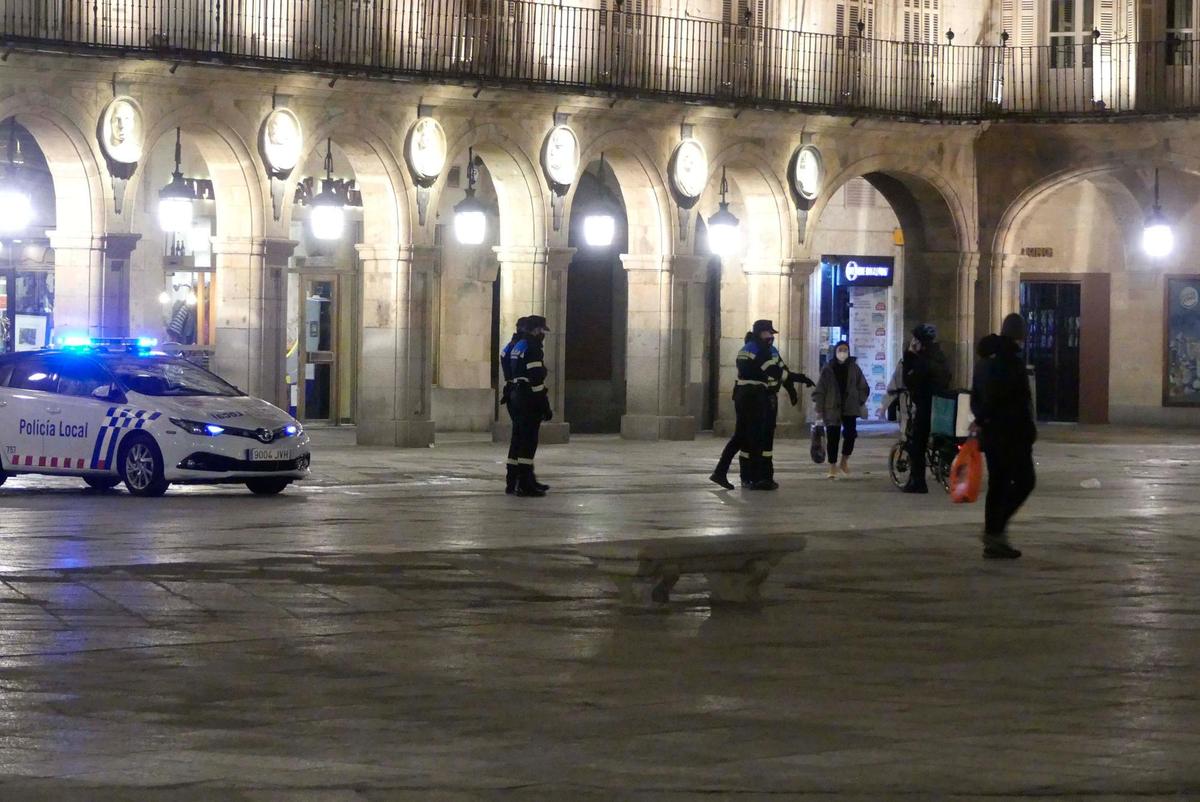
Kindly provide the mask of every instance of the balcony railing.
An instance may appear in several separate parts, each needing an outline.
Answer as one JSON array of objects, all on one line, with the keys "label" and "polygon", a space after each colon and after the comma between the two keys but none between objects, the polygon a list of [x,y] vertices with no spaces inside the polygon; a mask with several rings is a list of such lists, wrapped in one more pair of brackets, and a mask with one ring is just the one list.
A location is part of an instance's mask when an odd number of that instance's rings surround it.
[{"label": "balcony railing", "polygon": [[1200,112],[1197,42],[1174,39],[1163,42],[1109,42],[1089,37],[1070,46],[1034,47],[932,45],[879,40],[508,0],[0,0],[0,37],[10,47],[134,55],[393,78],[403,77],[711,103],[954,121],[1035,117],[1076,118]]}]

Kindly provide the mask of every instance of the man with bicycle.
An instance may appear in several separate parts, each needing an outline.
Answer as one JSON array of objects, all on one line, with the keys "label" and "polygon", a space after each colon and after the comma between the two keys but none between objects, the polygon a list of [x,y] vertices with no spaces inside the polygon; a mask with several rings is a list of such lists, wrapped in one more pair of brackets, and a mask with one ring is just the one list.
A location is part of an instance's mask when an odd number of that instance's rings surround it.
[{"label": "man with bicycle", "polygon": [[902,488],[902,492],[924,494],[929,492],[926,479],[926,452],[931,431],[931,422],[934,398],[937,393],[946,391],[950,383],[950,372],[946,358],[937,339],[937,330],[932,324],[924,323],[914,328],[912,339],[902,361],[901,370],[903,385],[908,391],[913,405],[914,418],[910,426],[907,447],[911,471],[908,483]]}]

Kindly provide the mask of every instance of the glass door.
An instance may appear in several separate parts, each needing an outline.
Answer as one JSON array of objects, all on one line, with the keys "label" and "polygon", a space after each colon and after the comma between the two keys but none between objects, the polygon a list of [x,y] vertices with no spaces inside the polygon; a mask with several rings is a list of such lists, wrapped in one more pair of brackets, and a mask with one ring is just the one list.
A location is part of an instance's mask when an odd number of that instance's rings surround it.
[{"label": "glass door", "polygon": [[337,422],[339,361],[338,356],[338,282],[336,276],[306,276],[301,277],[299,307],[301,314],[301,341],[298,348],[300,374],[303,378],[298,407],[299,418],[304,421]]},{"label": "glass door", "polygon": [[1025,356],[1034,370],[1038,420],[1072,422],[1079,420],[1080,372],[1081,283],[1021,282],[1021,314],[1029,322]]}]

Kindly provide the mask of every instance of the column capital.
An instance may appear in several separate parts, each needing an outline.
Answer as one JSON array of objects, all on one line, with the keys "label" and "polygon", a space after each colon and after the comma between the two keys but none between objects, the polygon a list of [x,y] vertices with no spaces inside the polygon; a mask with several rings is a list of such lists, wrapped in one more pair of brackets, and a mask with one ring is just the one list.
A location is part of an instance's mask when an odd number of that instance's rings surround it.
[{"label": "column capital", "polygon": [[436,246],[394,243],[361,243],[354,246],[362,262],[403,262],[410,263],[420,270],[430,270],[435,269],[440,255],[440,248]]},{"label": "column capital", "polygon": [[492,249],[500,263],[546,264],[551,253],[549,249],[537,246],[496,246]]},{"label": "column capital", "polygon": [[682,281],[707,283],[707,269],[711,257],[703,255],[675,254],[671,260],[671,269]]},{"label": "column capital", "polygon": [[783,273],[790,275],[806,275],[816,268],[820,263],[820,259],[806,258],[789,258],[782,261],[781,266]]},{"label": "column capital", "polygon": [[258,238],[237,238],[220,237],[212,239],[213,254],[216,255],[264,256],[266,252],[265,240]]},{"label": "column capital", "polygon": [[548,249],[546,263],[549,271],[565,272],[569,267],[577,251],[577,248],[565,247],[557,247]]},{"label": "column capital", "polygon": [[56,230],[46,232],[51,246],[57,251],[73,250],[94,251],[103,251],[105,247],[105,236],[78,235]]},{"label": "column capital", "polygon": [[663,254],[621,254],[619,257],[625,270],[629,272],[637,271],[672,272],[672,256]]},{"label": "column capital", "polygon": [[263,241],[266,260],[269,265],[283,266],[290,259],[299,243],[295,240],[276,238],[268,238]]},{"label": "column capital", "polygon": [[110,259],[128,259],[142,237],[140,234],[127,233],[105,234],[103,240],[105,256]]},{"label": "column capital", "polygon": [[785,260],[777,263],[769,262],[754,262],[742,261],[742,272],[747,275],[757,275],[786,276],[791,275],[792,267],[789,260]]}]

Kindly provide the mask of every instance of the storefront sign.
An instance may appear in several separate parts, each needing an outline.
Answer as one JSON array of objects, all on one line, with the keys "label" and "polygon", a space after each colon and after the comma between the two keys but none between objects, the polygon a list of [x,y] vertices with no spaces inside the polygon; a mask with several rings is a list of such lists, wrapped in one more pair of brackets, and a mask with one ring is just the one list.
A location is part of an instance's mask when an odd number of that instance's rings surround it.
[{"label": "storefront sign", "polygon": [[838,283],[850,286],[891,287],[894,282],[894,258],[881,256],[826,256],[825,260],[836,265]]},{"label": "storefront sign", "polygon": [[1031,258],[1053,258],[1055,250],[1051,247],[1023,247],[1020,255]]},{"label": "storefront sign", "polygon": [[1169,277],[1166,282],[1166,317],[1163,402],[1165,406],[1200,406],[1200,276]]}]

